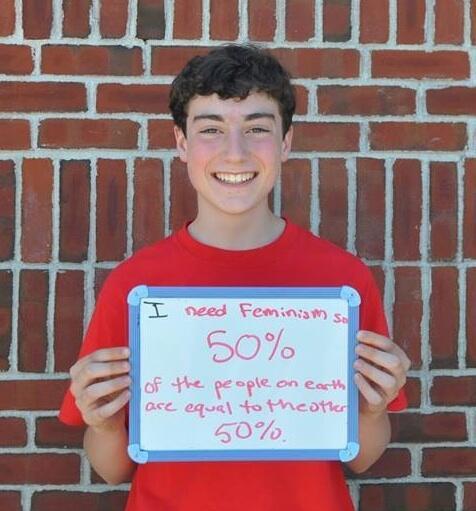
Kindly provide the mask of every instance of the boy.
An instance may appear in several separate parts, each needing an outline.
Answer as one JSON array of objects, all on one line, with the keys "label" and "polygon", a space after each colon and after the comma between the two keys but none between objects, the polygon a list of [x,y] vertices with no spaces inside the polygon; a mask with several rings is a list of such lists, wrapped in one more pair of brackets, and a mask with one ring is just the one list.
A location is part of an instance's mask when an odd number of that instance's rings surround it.
[{"label": "boy", "polygon": [[295,102],[288,75],[274,58],[254,47],[230,45],[192,59],[173,82],[170,102],[179,157],[187,164],[190,180],[197,193],[198,213],[195,219],[172,236],[138,252],[112,272],[101,293],[77,363],[71,369],[72,384],[61,409],[60,418],[68,424],[87,424],[84,443],[89,460],[97,472],[112,485],[133,479],[127,510],[234,511],[244,509],[261,511],[298,510],[345,511],[353,509],[339,462],[250,462],[150,463],[137,466],[128,458],[125,406],[129,399],[129,371],[127,343],[127,293],[137,284],[172,286],[324,286],[352,285],[362,296],[361,319],[355,381],[360,392],[360,453],[348,466],[357,473],[363,471],[379,458],[389,441],[390,431],[387,408],[400,409],[405,406],[402,390],[410,363],[404,352],[387,337],[387,328],[378,291],[369,271],[357,258],[273,214],[268,207],[268,195],[290,151],[293,132],[291,124]]}]

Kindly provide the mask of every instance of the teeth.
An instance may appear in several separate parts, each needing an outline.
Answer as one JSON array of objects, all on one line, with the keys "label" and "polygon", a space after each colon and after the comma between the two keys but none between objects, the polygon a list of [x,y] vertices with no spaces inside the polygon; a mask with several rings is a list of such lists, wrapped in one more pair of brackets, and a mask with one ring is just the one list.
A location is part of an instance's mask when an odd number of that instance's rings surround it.
[{"label": "teeth", "polygon": [[215,173],[215,177],[219,180],[228,183],[236,184],[237,183],[242,183],[250,180],[255,177],[255,172],[247,172],[245,173],[241,173],[237,174],[233,173]]}]

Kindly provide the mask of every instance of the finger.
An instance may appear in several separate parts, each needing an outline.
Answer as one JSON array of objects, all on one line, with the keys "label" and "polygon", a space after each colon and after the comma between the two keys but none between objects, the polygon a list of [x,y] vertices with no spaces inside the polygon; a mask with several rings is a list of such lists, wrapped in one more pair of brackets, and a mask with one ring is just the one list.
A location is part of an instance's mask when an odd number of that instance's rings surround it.
[{"label": "finger", "polygon": [[383,407],[387,404],[384,399],[380,393],[370,384],[362,374],[356,373],[354,377],[355,382],[357,387],[362,395],[369,404],[375,407]]},{"label": "finger", "polygon": [[370,345],[381,350],[386,351],[391,351],[395,345],[392,340],[385,336],[369,331],[362,330],[358,332],[357,337],[358,341],[364,344]]},{"label": "finger", "polygon": [[[85,409],[93,407],[97,407],[98,403],[106,398],[110,398],[116,393],[128,387],[131,383],[131,379],[128,375],[115,378],[90,385],[78,396],[77,403],[81,409]],[[108,399],[109,402],[114,399]]]},{"label": "finger", "polygon": [[74,396],[78,396],[85,389],[91,385],[95,381],[99,379],[108,378],[123,374],[128,373],[130,369],[130,364],[126,361],[113,361],[111,362],[91,362],[83,367],[81,371],[77,372],[72,379],[71,390]]},{"label": "finger", "polygon": [[121,360],[128,359],[130,353],[129,348],[125,347],[115,347],[113,348],[109,348],[97,350],[90,354],[81,358],[74,364],[70,370],[70,373],[72,377],[77,373],[81,371],[84,367],[88,365],[92,362],[102,362],[117,361]]},{"label": "finger", "polygon": [[126,405],[130,398],[130,390],[126,390],[121,393],[114,399],[93,409],[90,409],[85,416],[85,422],[90,425],[97,425],[103,422],[111,417],[117,413],[122,407]]},{"label": "finger", "polygon": [[380,350],[364,344],[359,344],[356,349],[356,352],[358,356],[375,364],[385,369],[391,374],[397,375],[399,376],[403,374],[404,370],[403,364],[399,356],[393,353]]},{"label": "finger", "polygon": [[395,377],[360,358],[355,363],[354,366],[357,371],[367,378],[367,379],[371,384],[375,385],[380,393],[385,395],[390,401],[398,391],[397,381]]}]

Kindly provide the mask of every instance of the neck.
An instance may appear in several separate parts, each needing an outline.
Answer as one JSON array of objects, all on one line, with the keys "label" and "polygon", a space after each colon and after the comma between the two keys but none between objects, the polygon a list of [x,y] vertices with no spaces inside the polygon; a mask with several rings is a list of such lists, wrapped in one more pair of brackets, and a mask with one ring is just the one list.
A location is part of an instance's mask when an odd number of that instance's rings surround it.
[{"label": "neck", "polygon": [[261,212],[250,212],[245,215],[222,215],[218,214],[210,215],[201,215],[199,207],[199,212],[195,220],[188,226],[188,230],[191,236],[198,241],[207,245],[230,250],[247,250],[262,247],[272,242],[278,238],[284,230],[285,224],[284,220],[276,216],[267,207],[265,213]]}]

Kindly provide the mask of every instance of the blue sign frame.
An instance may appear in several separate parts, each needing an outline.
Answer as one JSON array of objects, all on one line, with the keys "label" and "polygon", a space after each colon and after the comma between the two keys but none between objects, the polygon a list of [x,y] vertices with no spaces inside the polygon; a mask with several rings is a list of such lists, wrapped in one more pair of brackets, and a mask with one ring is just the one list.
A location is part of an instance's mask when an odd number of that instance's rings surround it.
[{"label": "blue sign frame", "polygon": [[[358,391],[353,378],[354,372],[353,365],[355,358],[356,335],[359,329],[359,308],[361,301],[359,293],[350,286],[330,287],[150,287],[143,284],[132,289],[128,295],[129,317],[129,338],[132,385],[132,393],[129,405],[129,440],[128,453],[132,460],[138,463],[153,462],[186,461],[291,460],[339,460],[345,463],[355,458],[359,451],[358,422]],[[311,298],[326,299],[342,299],[348,303],[348,348],[347,387],[348,419],[347,424],[347,446],[343,449],[262,449],[168,450],[145,450],[141,448],[140,425],[141,396],[140,381],[141,368],[140,363],[140,314],[141,300],[148,298],[282,298],[307,299]]]}]

